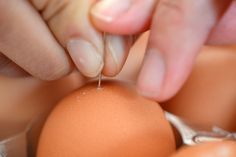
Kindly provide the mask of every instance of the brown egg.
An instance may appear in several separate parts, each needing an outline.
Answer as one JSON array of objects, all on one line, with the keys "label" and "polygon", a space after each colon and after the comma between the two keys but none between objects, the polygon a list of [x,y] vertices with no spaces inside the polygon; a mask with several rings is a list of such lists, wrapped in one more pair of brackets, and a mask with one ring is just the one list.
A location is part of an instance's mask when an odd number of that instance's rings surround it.
[{"label": "brown egg", "polygon": [[166,157],[173,153],[175,146],[174,137],[170,126],[164,115],[162,110],[156,102],[146,99],[140,96],[130,87],[120,83],[108,82],[104,82],[101,89],[97,89],[95,84],[88,85],[74,92],[60,102],[50,115],[41,134],[39,145],[37,153],[37,157],[158,157]]},{"label": "brown egg", "polygon": [[230,131],[236,131],[236,126],[235,122],[236,116],[236,54],[235,52],[236,48],[215,48],[209,47],[204,49],[203,53],[199,56],[195,66],[191,75],[184,86],[178,94],[174,98],[167,102],[163,104],[163,108],[185,119],[189,122],[202,128],[203,129],[209,129],[213,126],[217,126]]},{"label": "brown egg", "polygon": [[170,157],[235,157],[236,155],[236,142],[230,141],[225,141],[223,142],[215,142],[200,144],[195,146],[185,147],[181,149],[176,153]]}]

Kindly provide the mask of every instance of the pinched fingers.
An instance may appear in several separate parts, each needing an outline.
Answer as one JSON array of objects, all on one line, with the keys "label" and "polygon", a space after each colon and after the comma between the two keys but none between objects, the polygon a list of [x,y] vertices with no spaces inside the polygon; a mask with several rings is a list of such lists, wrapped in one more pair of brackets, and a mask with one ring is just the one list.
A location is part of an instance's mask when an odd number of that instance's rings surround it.
[{"label": "pinched fingers", "polygon": [[33,76],[46,80],[52,80],[57,79],[69,73],[71,69],[71,63],[63,48],[61,47],[55,39],[45,23],[37,12],[28,1],[10,0],[12,1],[0,1],[0,50],[3,54],[5,56],[11,60]]},{"label": "pinched fingers", "polygon": [[144,31],[148,25],[150,29],[150,36],[146,54],[141,71],[140,72],[137,83],[138,90],[145,96],[161,101],[163,101],[173,96],[182,86],[190,72],[196,56],[200,50],[202,46],[207,40],[210,33],[224,12],[230,4],[232,0],[220,1],[222,0],[197,0],[150,0],[146,1],[138,0],[128,0],[122,3],[118,0],[102,0],[92,8],[92,12],[94,24],[101,30],[107,31],[112,33],[125,34],[132,34]]},{"label": "pinched fingers", "polygon": [[76,66],[83,75],[90,77],[94,77],[98,75],[101,71],[104,65],[103,58],[103,53],[104,45],[102,35],[102,33],[96,30],[92,25],[90,21],[89,14],[89,10],[94,0],[59,0],[32,0],[33,5],[40,11],[43,18],[47,23],[56,38],[62,46],[62,47],[66,49]]}]

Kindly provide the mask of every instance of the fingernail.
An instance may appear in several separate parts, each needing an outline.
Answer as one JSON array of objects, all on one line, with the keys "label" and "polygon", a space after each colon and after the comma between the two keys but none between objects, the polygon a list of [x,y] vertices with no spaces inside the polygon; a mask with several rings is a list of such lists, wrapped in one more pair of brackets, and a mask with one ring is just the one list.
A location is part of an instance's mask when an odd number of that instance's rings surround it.
[{"label": "fingernail", "polygon": [[97,18],[103,21],[107,22],[111,22],[118,17],[124,13],[130,8],[131,4],[131,0],[126,0],[122,1],[118,0],[102,0],[99,2],[92,8],[91,13]]},{"label": "fingernail", "polygon": [[122,36],[112,35],[107,35],[106,38],[106,56],[105,61],[107,69],[109,69],[109,72],[106,73],[110,76],[114,76],[119,73],[119,72],[121,69],[124,62],[125,58],[128,53],[127,51],[129,50],[129,42],[126,38]]},{"label": "fingernail", "polygon": [[163,57],[159,50],[154,49],[150,49],[147,53],[144,60],[143,66],[141,70],[138,78],[137,83],[138,92],[142,95],[146,97],[157,99],[163,85],[164,80],[165,76],[165,62]]},{"label": "fingernail", "polygon": [[103,67],[103,58],[94,46],[90,43],[82,39],[72,39],[74,40],[70,40],[67,44],[67,48],[70,55],[75,64],[79,70],[82,74],[88,77],[96,77],[101,71]]}]

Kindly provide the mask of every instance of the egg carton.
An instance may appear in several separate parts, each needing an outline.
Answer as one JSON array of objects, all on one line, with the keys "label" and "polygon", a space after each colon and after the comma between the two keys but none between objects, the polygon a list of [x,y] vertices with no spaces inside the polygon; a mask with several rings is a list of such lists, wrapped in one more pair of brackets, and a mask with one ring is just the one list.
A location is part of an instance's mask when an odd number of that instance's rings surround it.
[{"label": "egg carton", "polygon": [[211,131],[205,131],[194,129],[194,128],[189,126],[184,120],[177,116],[171,113],[167,112],[165,112],[165,115],[168,121],[176,128],[180,135],[182,139],[183,144],[191,146],[194,145],[202,143],[218,141],[226,141],[230,140],[232,141],[236,141],[236,133],[229,132],[220,128],[216,126],[213,127]]},{"label": "egg carton", "polygon": [[0,141],[0,157],[28,157],[28,153],[27,146],[28,143],[27,136],[32,126],[33,122],[36,122],[34,121],[36,120],[32,121],[26,126],[27,127],[22,129],[17,133],[8,137],[7,137]]},{"label": "egg carton", "polygon": [[27,144],[26,131],[22,131],[24,132],[21,132],[0,142],[0,157],[27,157]]},{"label": "egg carton", "polygon": [[27,136],[27,131],[25,130],[4,140],[0,142],[0,157],[27,157],[27,139],[26,134]]}]

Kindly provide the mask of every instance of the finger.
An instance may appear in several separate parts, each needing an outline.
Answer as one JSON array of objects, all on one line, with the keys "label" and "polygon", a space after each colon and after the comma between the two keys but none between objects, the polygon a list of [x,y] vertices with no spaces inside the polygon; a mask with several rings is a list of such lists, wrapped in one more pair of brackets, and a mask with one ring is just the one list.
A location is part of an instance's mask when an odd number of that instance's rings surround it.
[{"label": "finger", "polygon": [[104,41],[103,43],[102,33],[98,32],[91,24],[89,14],[89,10],[94,0],[86,1],[88,0],[79,0],[81,1],[75,0],[47,0],[44,5],[40,2],[38,2],[42,0],[32,0],[36,8],[40,10],[44,19],[48,24],[51,30],[54,34],[57,39],[63,47],[67,49],[71,57],[79,71],[83,74],[88,77],[94,77],[101,73],[104,64],[103,59]]},{"label": "finger", "polygon": [[45,24],[39,15],[27,1],[10,0],[12,1],[0,1],[0,51],[7,57],[25,70],[32,75],[41,79],[48,80],[53,80],[61,77],[65,75],[70,72],[71,68],[71,64],[69,59],[61,47],[54,38]]},{"label": "finger", "polygon": [[161,101],[163,101],[173,96],[181,87],[189,74],[197,54],[206,40],[211,30],[218,20],[228,5],[230,1],[212,0],[200,0],[196,1],[192,0],[161,0],[154,15],[147,52],[137,83],[138,89],[143,95]]},{"label": "finger", "polygon": [[[114,10],[114,7],[110,7],[108,6],[113,6],[122,5],[119,7],[125,7],[125,3],[120,4],[119,0],[117,1],[111,1],[107,2],[103,0],[103,1],[94,6],[92,9],[93,20],[95,24],[99,29],[113,33],[119,33],[132,34],[137,32],[138,31],[143,31],[146,29],[150,22],[150,15],[153,11],[154,7],[149,7],[149,11],[145,11],[143,6],[146,5],[154,3],[154,0],[153,2],[149,1],[141,1],[140,3],[136,1],[132,3],[132,5],[136,5],[140,4],[140,7],[142,7],[143,12],[137,11],[135,11],[133,15],[129,13],[131,9],[129,9],[134,7],[133,6],[123,12],[126,12],[124,13],[120,13],[119,10]],[[213,30],[209,37],[208,42],[210,44],[234,44],[236,41],[236,36],[234,35],[236,32],[236,23],[234,19],[234,16],[236,12],[236,1],[233,1],[231,5],[231,6],[217,25]],[[141,14],[145,14],[143,13],[147,12],[150,14],[148,16],[138,15]],[[138,19],[141,17],[146,19],[140,19],[142,20]],[[127,0],[126,3],[130,3]],[[138,27],[137,29],[135,28]]]},{"label": "finger", "polygon": [[0,54],[0,75],[1,75],[9,77],[24,77],[28,76],[28,73],[26,72],[21,68],[6,57],[1,53]]},{"label": "finger", "polygon": [[224,14],[222,18],[221,18],[219,22],[213,30],[208,39],[207,44],[215,45],[230,44],[232,45],[236,43],[236,22],[235,18],[236,12],[236,1],[234,0],[231,4],[230,6]]},{"label": "finger", "polygon": [[118,74],[121,70],[126,60],[131,47],[134,41],[134,38],[131,36],[123,36],[107,34],[104,36],[105,40],[105,55],[104,59],[105,63],[103,70],[103,74],[107,76],[114,76]]},{"label": "finger", "polygon": [[143,32],[148,29],[150,24],[151,18],[151,16],[155,8],[156,4],[158,0],[126,0],[121,2],[120,0],[102,0],[97,3],[93,7],[91,10],[92,18],[94,25],[101,30],[104,31],[111,33],[118,34],[124,34],[128,35]]},{"label": "finger", "polygon": [[139,36],[130,50],[126,61],[120,73],[116,77],[116,79],[131,83],[131,84],[135,84],[138,75],[141,67],[142,65],[143,57],[144,57],[147,44],[149,33],[150,32],[145,32]]}]

